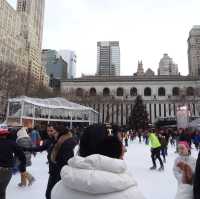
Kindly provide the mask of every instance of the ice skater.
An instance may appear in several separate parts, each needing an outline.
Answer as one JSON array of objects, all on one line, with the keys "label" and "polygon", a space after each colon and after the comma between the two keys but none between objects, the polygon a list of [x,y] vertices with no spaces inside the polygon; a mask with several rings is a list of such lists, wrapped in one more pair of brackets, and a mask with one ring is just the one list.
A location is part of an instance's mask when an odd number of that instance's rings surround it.
[{"label": "ice skater", "polygon": [[160,163],[160,168],[157,170],[161,171],[165,169],[164,168],[163,162],[160,156],[161,145],[158,138],[155,133],[153,129],[149,132],[148,136],[149,142],[150,147],[151,145],[151,155],[153,166],[149,169],[151,170],[155,170],[157,168],[156,163],[156,159],[158,159]]}]

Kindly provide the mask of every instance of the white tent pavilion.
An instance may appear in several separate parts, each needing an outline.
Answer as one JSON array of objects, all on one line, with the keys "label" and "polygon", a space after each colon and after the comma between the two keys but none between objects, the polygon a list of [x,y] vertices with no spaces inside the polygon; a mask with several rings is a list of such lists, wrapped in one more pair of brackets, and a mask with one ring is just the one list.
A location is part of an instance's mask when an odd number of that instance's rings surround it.
[{"label": "white tent pavilion", "polygon": [[65,122],[70,124],[70,127],[72,127],[74,123],[85,123],[89,124],[98,123],[98,113],[94,109],[71,102],[63,98],[58,97],[56,98],[46,98],[48,99],[32,98],[24,96],[21,97],[9,99],[7,111],[7,124],[11,126],[14,122],[19,125],[24,125],[28,123],[33,127],[35,122],[38,121],[57,122]]}]

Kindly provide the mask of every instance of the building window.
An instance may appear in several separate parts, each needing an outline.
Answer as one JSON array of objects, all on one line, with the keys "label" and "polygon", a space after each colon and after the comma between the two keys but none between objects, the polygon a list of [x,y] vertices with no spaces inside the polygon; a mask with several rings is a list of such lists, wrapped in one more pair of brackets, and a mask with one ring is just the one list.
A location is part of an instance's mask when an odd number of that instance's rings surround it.
[{"label": "building window", "polygon": [[121,104],[121,126],[123,126],[123,121],[124,113],[123,115],[124,111],[123,108],[123,104]]},{"label": "building window", "polygon": [[154,104],[154,114],[155,120],[157,117],[157,115],[156,104]]},{"label": "building window", "polygon": [[117,96],[123,96],[124,95],[124,91],[123,88],[117,88]]},{"label": "building window", "polygon": [[91,88],[89,93],[91,97],[92,96],[96,96],[96,89],[95,88]]},{"label": "building window", "polygon": [[176,114],[176,105],[174,103],[173,107],[174,111],[174,117]]},{"label": "building window", "polygon": [[187,96],[193,96],[194,94],[194,88],[192,87],[188,87],[187,90]]},{"label": "building window", "polygon": [[193,104],[193,114],[195,117],[196,113],[195,104]]},{"label": "building window", "polygon": [[175,96],[179,96],[180,92],[180,89],[178,87],[174,87],[172,91],[172,95]]},{"label": "building window", "polygon": [[159,117],[161,117],[161,104],[159,104]]},{"label": "building window", "polygon": [[169,116],[171,116],[171,104],[169,104]]},{"label": "building window", "polygon": [[81,97],[83,97],[83,94],[84,92],[82,88],[78,88],[76,91],[76,96]]},{"label": "building window", "polygon": [[144,96],[151,96],[151,88],[148,87],[144,89]]},{"label": "building window", "polygon": [[200,75],[200,64],[198,64],[198,75]]},{"label": "building window", "polygon": [[149,117],[151,124],[152,122],[152,108],[150,103],[149,105]]},{"label": "building window", "polygon": [[103,103],[103,107],[102,118],[102,124],[104,124],[105,112],[104,114],[105,109],[105,105]]},{"label": "building window", "polygon": [[103,96],[109,96],[110,94],[110,89],[108,88],[104,88],[103,91]]},{"label": "building window", "polygon": [[166,92],[165,93],[165,88],[164,87],[160,87],[158,90],[158,96],[165,96]]},{"label": "building window", "polygon": [[137,96],[137,88],[131,88],[130,92],[130,96]]}]

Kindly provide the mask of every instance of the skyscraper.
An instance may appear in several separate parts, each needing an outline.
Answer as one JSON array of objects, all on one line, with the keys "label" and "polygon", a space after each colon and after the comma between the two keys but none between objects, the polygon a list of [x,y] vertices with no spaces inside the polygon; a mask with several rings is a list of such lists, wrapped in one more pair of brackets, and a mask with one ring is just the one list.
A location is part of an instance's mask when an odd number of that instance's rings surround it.
[{"label": "skyscraper", "polygon": [[21,70],[26,71],[27,71],[28,59],[27,53],[25,48],[24,46],[26,45],[26,41],[22,35],[21,34],[21,24],[22,24],[20,16],[12,6],[5,0],[0,0],[0,62],[9,64],[13,64],[20,67]]},{"label": "skyscraper", "polygon": [[67,77],[68,79],[72,79],[76,77],[76,69],[77,57],[74,51],[68,50],[61,50],[57,53],[65,60],[66,63],[67,61],[68,67],[68,71],[67,75],[68,73]]},{"label": "skyscraper", "polygon": [[42,63],[46,68],[48,75],[60,80],[63,79],[67,79],[68,73],[68,65],[66,61],[60,56],[59,55],[57,51],[49,49],[45,49],[43,50],[42,51]]},{"label": "skyscraper", "polygon": [[189,34],[188,43],[188,56],[189,70],[189,74],[192,76],[200,76],[200,25],[196,26],[194,26],[191,30]]},{"label": "skyscraper", "polygon": [[44,68],[44,66],[42,66],[41,59],[42,36],[43,34],[44,12],[45,4],[45,0],[18,0],[17,3],[17,11],[19,14],[21,18],[21,33],[26,40],[26,47],[28,55],[28,75],[32,75],[35,79],[39,80],[43,80],[45,78],[45,74],[43,74]]},{"label": "skyscraper", "polygon": [[100,41],[102,42],[97,42],[97,75],[113,76],[117,76],[120,75],[120,52],[119,41]]}]

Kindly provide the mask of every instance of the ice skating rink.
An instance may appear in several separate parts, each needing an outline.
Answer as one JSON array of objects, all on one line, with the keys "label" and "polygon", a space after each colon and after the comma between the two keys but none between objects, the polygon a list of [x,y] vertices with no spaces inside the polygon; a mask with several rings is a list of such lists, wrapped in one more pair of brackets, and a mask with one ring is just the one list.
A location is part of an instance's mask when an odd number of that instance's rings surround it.
[{"label": "ice skating rink", "polygon": [[[150,155],[150,148],[143,143],[139,144],[137,139],[133,143],[129,142],[129,146],[125,158],[127,162],[130,171],[138,183],[139,188],[144,195],[148,199],[172,199],[175,197],[177,185],[176,183],[176,179],[174,178],[172,168],[173,168],[174,160],[178,155],[174,152],[176,148],[169,147],[167,159],[164,172],[154,171],[150,171],[149,169],[152,165]],[[32,157],[32,166],[28,170],[33,174],[36,179],[35,183],[29,187],[21,188],[17,186],[20,180],[19,174],[13,176],[12,180],[8,186],[7,193],[7,199],[14,199],[18,198],[23,199],[45,199],[45,194],[46,186],[48,178],[48,166],[46,163],[47,161],[45,152],[41,153],[38,153],[36,157]],[[192,151],[192,156],[197,157],[198,152],[194,148]]]}]

